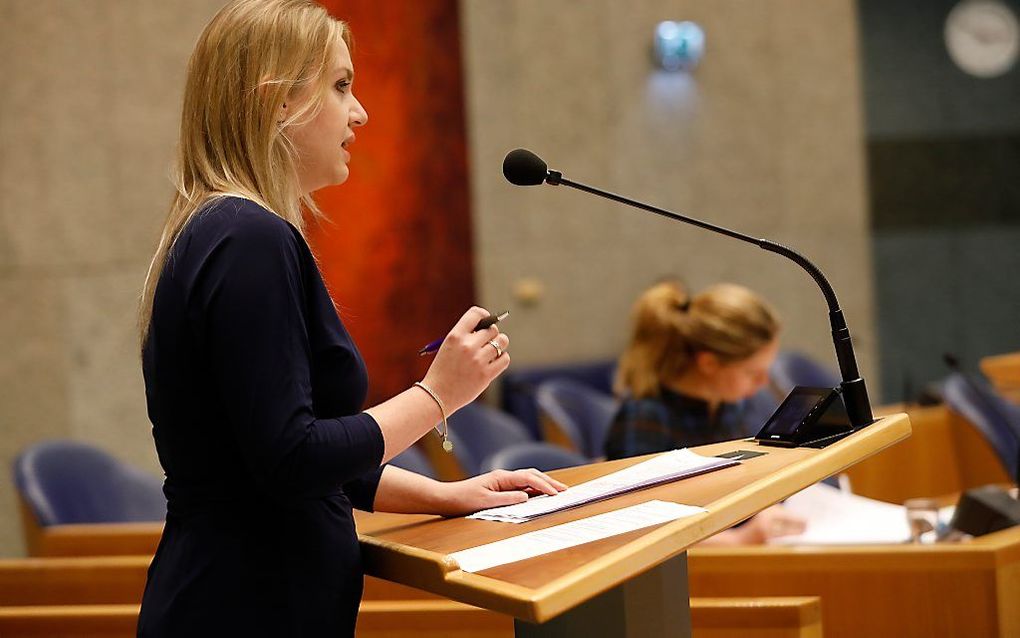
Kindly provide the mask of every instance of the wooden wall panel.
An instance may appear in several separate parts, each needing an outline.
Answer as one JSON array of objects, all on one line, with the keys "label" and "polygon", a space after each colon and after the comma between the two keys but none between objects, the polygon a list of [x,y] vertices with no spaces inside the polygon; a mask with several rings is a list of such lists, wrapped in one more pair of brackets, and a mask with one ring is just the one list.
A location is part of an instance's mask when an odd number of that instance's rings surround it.
[{"label": "wooden wall panel", "polygon": [[413,2],[377,2],[373,0],[321,0],[332,14],[350,23],[354,36],[355,94],[369,112],[369,123],[356,131],[357,138],[352,148],[351,176],[345,185],[320,191],[316,198],[329,220],[308,234],[342,318],[367,360],[370,378],[370,403],[399,392],[421,376],[426,365],[415,353],[424,344],[444,334],[474,300],[474,291],[458,6],[457,0],[425,0]]}]

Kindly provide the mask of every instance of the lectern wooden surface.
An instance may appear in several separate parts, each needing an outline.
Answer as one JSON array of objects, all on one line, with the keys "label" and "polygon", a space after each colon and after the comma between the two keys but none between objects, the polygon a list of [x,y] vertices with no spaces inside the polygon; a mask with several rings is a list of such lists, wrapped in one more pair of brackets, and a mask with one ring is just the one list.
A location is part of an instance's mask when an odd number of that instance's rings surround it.
[{"label": "lectern wooden surface", "polygon": [[[854,435],[823,449],[790,449],[759,446],[751,441],[734,441],[695,448],[703,456],[744,449],[767,453],[735,466],[547,516],[523,525],[467,519],[378,514],[358,517],[366,573],[507,614],[526,621],[543,622],[680,554],[690,545],[740,521],[799,490],[909,436],[911,427],[906,415],[893,415],[882,419]],[[655,499],[706,507],[706,513],[476,573],[464,573],[448,555],[452,552]],[[570,486],[637,463],[647,456],[557,471],[555,475]]]}]

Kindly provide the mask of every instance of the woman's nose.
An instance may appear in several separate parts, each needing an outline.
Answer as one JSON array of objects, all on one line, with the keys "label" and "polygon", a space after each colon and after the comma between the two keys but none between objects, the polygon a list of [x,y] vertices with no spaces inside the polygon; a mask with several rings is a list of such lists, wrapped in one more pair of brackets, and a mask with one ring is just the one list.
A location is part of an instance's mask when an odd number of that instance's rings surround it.
[{"label": "woman's nose", "polygon": [[354,98],[355,104],[351,111],[351,126],[362,126],[366,124],[368,120],[368,114],[366,110],[357,98]]}]

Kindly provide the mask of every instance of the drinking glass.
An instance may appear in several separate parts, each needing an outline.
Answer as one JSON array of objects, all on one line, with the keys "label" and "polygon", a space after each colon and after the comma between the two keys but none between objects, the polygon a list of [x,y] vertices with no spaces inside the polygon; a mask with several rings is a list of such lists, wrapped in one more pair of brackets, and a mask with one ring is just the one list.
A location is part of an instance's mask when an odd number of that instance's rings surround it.
[{"label": "drinking glass", "polygon": [[915,543],[927,544],[934,543],[937,539],[938,511],[938,504],[935,499],[927,498],[916,498],[907,500],[904,504],[911,535],[911,541]]}]

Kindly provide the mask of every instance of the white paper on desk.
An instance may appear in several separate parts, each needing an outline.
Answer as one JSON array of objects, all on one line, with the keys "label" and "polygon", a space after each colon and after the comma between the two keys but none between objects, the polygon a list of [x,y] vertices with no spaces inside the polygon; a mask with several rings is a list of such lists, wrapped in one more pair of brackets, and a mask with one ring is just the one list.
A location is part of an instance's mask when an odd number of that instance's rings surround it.
[{"label": "white paper on desk", "polygon": [[844,492],[820,482],[792,496],[783,503],[787,510],[807,520],[807,529],[801,534],[770,539],[770,544],[791,545],[824,545],[901,543],[910,539],[910,531],[904,507]]},{"label": "white paper on desk", "polygon": [[528,521],[543,515],[581,505],[631,491],[737,464],[736,460],[714,457],[704,457],[685,448],[664,453],[646,461],[590,481],[573,486],[564,491],[552,496],[545,495],[534,497],[523,503],[484,510],[473,514],[468,518],[518,523]]},{"label": "white paper on desk", "polygon": [[473,572],[534,557],[685,517],[707,511],[703,508],[662,501],[652,500],[640,504],[528,533],[450,554],[458,563],[462,571]]}]

